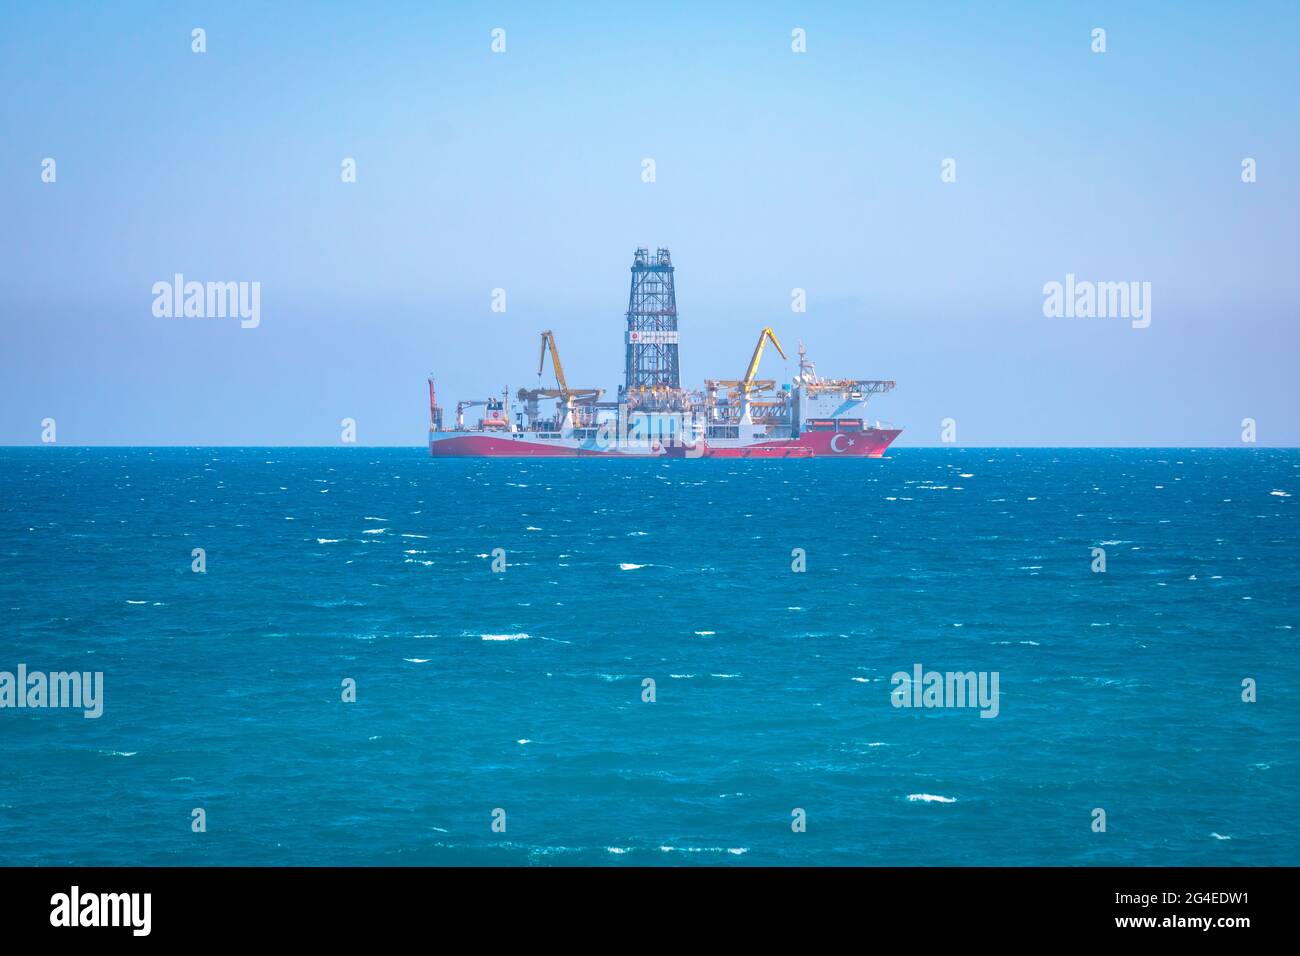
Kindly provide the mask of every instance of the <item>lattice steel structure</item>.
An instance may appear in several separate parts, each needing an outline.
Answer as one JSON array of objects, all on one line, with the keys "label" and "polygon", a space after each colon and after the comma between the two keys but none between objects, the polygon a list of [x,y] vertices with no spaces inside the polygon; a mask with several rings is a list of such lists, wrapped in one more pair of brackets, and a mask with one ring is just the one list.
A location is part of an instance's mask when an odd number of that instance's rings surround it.
[{"label": "lattice steel structure", "polygon": [[677,312],[674,285],[674,272],[668,248],[658,248],[653,258],[646,248],[637,248],[631,271],[631,282],[627,317],[625,391],[628,402],[670,405],[680,403],[680,377],[678,351]]}]

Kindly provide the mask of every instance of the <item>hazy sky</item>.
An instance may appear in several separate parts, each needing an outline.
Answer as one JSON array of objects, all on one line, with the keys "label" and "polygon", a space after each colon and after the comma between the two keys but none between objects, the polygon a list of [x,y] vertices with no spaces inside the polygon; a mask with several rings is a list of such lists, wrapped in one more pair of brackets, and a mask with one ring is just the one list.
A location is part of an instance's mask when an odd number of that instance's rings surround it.
[{"label": "hazy sky", "polygon": [[[539,330],[555,330],[571,385],[618,386],[630,264],[637,245],[670,247],[676,265],[684,381],[740,375],[761,326],[772,324],[791,354],[801,338],[823,374],[897,379],[898,391],[873,401],[872,415],[906,428],[899,445],[939,444],[941,419],[955,418],[960,445],[1237,445],[1243,417],[1256,418],[1260,445],[1300,445],[1297,393],[1300,129],[1297,3],[721,4],[261,4],[3,4],[0,23],[0,443],[39,443],[42,418],[56,418],[60,444],[338,444],[341,418],[355,418],[360,444],[420,444],[425,437],[425,374],[436,372],[443,404],[535,383]],[[181,272],[188,280],[261,282],[260,321],[154,317],[152,285]],[[1149,328],[1121,319],[1045,318],[1043,285],[1072,273],[1081,280],[1151,283]],[[785,378],[793,367],[769,349],[764,372]],[[507,289],[507,313],[490,311],[492,289]],[[191,52],[192,28],[206,29],[207,53]],[[807,312],[791,311],[791,289],[807,289]],[[807,53],[791,52],[792,29],[806,29]],[[357,183],[340,180],[344,158],[356,158]],[[1093,28],[1106,29],[1106,53],[1091,52]],[[1242,183],[1242,159],[1256,160],[1257,182]],[[506,53],[490,51],[495,27],[506,30]],[[642,159],[656,160],[656,182],[642,182]],[[940,181],[944,159],[956,160],[956,182]],[[56,160],[56,182],[42,182],[43,159]]]}]

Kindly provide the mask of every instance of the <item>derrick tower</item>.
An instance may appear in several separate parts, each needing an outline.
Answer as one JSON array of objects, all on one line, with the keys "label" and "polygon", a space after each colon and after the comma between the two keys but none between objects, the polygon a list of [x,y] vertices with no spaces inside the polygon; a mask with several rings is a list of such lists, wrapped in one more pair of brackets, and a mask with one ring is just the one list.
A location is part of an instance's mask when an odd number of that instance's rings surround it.
[{"label": "derrick tower", "polygon": [[629,404],[662,408],[680,407],[682,401],[678,351],[677,312],[674,285],[674,270],[668,248],[659,248],[652,257],[647,248],[637,248],[632,268],[627,320],[624,398]]}]

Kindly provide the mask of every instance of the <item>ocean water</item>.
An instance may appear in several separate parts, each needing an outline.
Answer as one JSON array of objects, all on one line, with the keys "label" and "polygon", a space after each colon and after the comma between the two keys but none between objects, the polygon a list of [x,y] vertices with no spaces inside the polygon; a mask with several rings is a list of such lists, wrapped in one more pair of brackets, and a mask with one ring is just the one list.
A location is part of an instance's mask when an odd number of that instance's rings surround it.
[{"label": "ocean water", "polygon": [[[419,449],[90,449],[0,448],[0,670],[102,671],[104,715],[86,720],[78,710],[0,709],[0,864],[854,864],[1300,864],[1299,452],[1288,450],[895,450],[889,459],[727,462],[432,460]],[[978,709],[893,707],[891,674],[924,669],[999,674],[998,716],[981,719]],[[192,548],[206,550],[206,574],[191,571]],[[1093,547],[1106,549],[1106,573],[1093,573]],[[191,831],[193,809],[206,811],[206,833]],[[1243,703],[1243,679],[1256,680],[1258,700]],[[1092,832],[1094,807],[1106,811],[1106,833]],[[794,548],[805,550],[806,572],[792,572]],[[505,549],[506,571],[492,572],[495,548]],[[655,702],[642,701],[644,678],[655,680]],[[341,700],[347,678],[356,681],[356,702]],[[791,829],[794,810],[806,813],[806,832]]]}]

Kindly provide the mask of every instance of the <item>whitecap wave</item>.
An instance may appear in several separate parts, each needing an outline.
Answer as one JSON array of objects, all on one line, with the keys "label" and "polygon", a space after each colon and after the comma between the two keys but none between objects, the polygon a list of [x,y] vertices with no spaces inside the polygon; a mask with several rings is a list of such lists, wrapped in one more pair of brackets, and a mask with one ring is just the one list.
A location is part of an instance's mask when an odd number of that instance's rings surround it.
[{"label": "whitecap wave", "polygon": [[695,853],[726,853],[734,855],[741,855],[748,852],[748,848],[703,847],[677,847],[664,845],[659,847],[660,851],[666,853],[678,852]]}]

